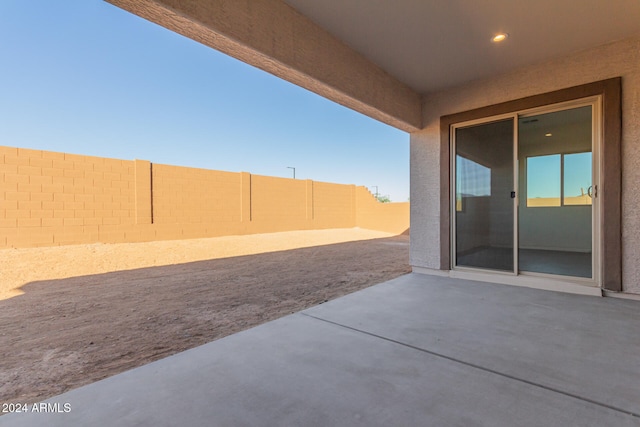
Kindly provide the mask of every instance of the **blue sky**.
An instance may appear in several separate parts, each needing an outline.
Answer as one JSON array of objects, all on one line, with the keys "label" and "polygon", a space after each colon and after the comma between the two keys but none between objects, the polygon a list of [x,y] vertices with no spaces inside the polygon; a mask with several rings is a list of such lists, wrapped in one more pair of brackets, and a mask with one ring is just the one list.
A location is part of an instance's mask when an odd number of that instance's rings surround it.
[{"label": "blue sky", "polygon": [[592,184],[591,175],[591,170],[592,156],[591,152],[583,152],[585,153],[564,154],[564,174],[562,174],[561,165],[561,155],[559,154],[531,157],[527,158],[527,198],[559,198],[561,193],[561,185],[564,185],[564,196],[569,197],[581,196],[583,190],[585,195]]},{"label": "blue sky", "polygon": [[291,177],[289,166],[296,167],[297,178],[379,187],[380,194],[389,194],[393,201],[406,201],[409,196],[409,134],[383,124],[128,13],[100,0],[0,0],[0,51],[3,57],[0,72],[0,145],[21,147],[125,159],[145,159],[153,162],[274,176]]}]

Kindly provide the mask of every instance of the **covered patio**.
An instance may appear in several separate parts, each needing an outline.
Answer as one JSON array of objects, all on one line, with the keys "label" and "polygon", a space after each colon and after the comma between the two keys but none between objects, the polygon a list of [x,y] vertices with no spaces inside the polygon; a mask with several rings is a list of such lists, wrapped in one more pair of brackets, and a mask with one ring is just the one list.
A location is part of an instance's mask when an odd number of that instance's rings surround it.
[{"label": "covered patio", "polygon": [[531,426],[640,426],[640,341],[636,338],[640,325],[639,301],[576,295],[413,273],[124,373],[49,399],[48,412],[13,413],[0,417],[1,426],[133,426],[137,425],[180,426],[213,425],[217,426],[336,425]]}]

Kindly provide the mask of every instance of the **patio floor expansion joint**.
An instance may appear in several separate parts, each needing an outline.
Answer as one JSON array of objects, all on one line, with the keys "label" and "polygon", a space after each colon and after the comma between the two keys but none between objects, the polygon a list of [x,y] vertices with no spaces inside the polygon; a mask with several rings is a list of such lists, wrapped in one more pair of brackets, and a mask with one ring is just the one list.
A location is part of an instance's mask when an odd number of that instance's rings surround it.
[{"label": "patio floor expansion joint", "polygon": [[301,315],[336,326],[402,346],[421,352],[457,363],[461,364],[512,380],[560,394],[579,400],[631,416],[636,418],[640,418],[640,413],[638,413],[620,408],[612,405],[597,401],[581,396],[518,377],[489,368],[429,350],[373,333],[326,319],[302,312]]}]

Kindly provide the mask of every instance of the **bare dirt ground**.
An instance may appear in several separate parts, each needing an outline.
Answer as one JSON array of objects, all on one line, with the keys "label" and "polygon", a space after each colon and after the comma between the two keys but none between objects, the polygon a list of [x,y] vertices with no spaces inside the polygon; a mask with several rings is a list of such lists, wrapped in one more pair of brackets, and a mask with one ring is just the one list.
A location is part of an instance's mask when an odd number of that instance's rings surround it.
[{"label": "bare dirt ground", "polygon": [[409,235],[396,236],[364,230],[350,229],[280,233],[263,235],[134,244],[90,245],[0,251],[0,403],[34,403],[69,390],[324,302],[409,272]]}]

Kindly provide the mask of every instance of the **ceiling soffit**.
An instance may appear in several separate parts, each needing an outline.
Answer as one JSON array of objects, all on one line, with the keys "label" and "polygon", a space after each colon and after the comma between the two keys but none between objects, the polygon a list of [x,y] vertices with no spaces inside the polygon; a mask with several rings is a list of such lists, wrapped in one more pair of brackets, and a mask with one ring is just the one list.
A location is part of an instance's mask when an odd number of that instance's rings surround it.
[{"label": "ceiling soffit", "polygon": [[[635,35],[640,33],[640,0],[537,0],[533,2],[493,0],[387,0],[284,0],[290,5],[335,36],[401,81],[420,93],[426,94],[506,72],[521,67]],[[507,40],[499,44],[490,42],[491,37],[498,32],[509,33]]]}]

